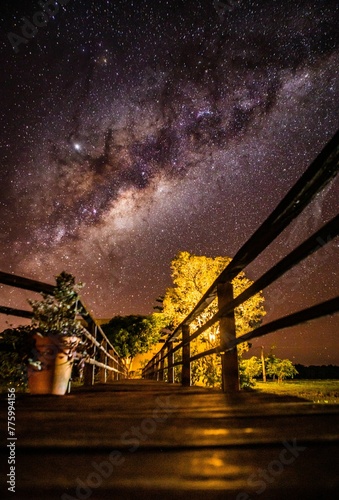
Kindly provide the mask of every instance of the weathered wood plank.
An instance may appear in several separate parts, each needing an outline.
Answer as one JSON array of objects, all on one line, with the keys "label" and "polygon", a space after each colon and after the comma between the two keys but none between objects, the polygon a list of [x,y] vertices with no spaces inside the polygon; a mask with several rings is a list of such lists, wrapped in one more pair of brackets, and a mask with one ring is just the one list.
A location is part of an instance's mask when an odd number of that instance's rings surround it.
[{"label": "weathered wood plank", "polygon": [[[16,410],[17,498],[63,500],[89,498],[97,500],[114,499],[230,498],[237,500],[247,500],[259,497],[265,499],[310,499],[333,498],[339,489],[339,411],[339,406],[316,405],[293,398],[275,397],[266,394],[241,392],[231,398],[220,391],[174,385],[152,381],[121,381],[88,389],[77,389],[66,397],[17,395]],[[2,430],[7,427],[6,405],[2,404],[0,426]],[[1,448],[0,457],[2,463],[6,461],[6,448]]]},{"label": "weathered wood plank", "polygon": [[[175,499],[180,498],[197,499],[227,499],[246,500],[260,497],[269,500],[286,500],[286,498],[302,500],[335,498],[339,489],[339,465],[335,459],[338,455],[339,445],[329,445],[326,449],[321,446],[304,446],[298,442],[293,454],[284,444],[274,447],[239,449],[226,449],[175,450],[169,453],[155,450],[130,453],[117,450],[101,453],[95,450],[91,453],[71,452],[62,455],[52,450],[48,450],[42,455],[40,449],[18,454],[18,491],[20,499],[67,500],[78,498],[90,498],[94,500],[117,499]],[[69,497],[62,497],[67,493]]]}]

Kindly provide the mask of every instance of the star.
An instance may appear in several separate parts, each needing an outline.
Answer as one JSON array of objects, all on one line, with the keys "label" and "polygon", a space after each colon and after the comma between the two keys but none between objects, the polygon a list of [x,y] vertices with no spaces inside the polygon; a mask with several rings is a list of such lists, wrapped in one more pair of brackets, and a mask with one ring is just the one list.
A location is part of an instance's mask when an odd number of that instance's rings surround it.
[{"label": "star", "polygon": [[[200,0],[192,10],[188,2],[103,2],[86,1],[69,3],[47,28],[39,28],[34,37],[26,37],[15,54],[10,43],[0,45],[3,74],[0,131],[0,269],[50,282],[64,268],[86,284],[83,297],[99,318],[120,314],[151,313],[154,301],[171,283],[170,262],[180,250],[204,255],[232,257],[298,179],[339,126],[339,41],[338,37],[339,5],[333,0],[299,2],[280,0],[273,2],[238,2],[237,8],[218,11],[211,0]],[[267,320],[296,308],[335,296],[339,287],[337,243],[322,248],[322,258],[315,255],[287,275],[281,286],[266,290]],[[260,260],[246,271],[252,279],[272,265],[273,256],[283,256],[335,214],[339,192],[336,180]],[[35,12],[10,5],[1,16],[5,33],[20,33],[20,18],[33,19]],[[335,321],[326,320],[322,331],[328,331],[330,362],[339,359]],[[305,350],[301,341],[296,341],[296,353],[303,353],[305,361],[313,362],[319,350]],[[307,346],[317,345],[318,325],[310,326]],[[0,292],[0,303],[20,308],[3,288]],[[293,350],[288,336],[273,340]]]}]

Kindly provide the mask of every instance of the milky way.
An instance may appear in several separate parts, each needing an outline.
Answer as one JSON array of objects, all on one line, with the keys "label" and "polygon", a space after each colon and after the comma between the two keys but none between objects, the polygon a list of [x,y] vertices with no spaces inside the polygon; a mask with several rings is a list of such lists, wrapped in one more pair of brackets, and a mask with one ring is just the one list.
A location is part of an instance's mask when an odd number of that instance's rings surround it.
[{"label": "milky way", "polygon": [[[97,317],[151,312],[154,301],[170,284],[170,261],[180,249],[199,254],[233,256],[338,129],[339,6],[336,1],[246,1],[231,2],[195,1],[101,1],[97,2],[70,0],[27,42],[14,51],[7,33],[21,34],[22,17],[32,20],[35,13],[42,9],[38,2],[2,1],[1,26],[2,93],[1,114],[1,270],[51,282],[54,276],[64,268],[86,283],[84,298]],[[338,242],[334,242],[317,257],[313,257],[266,293],[269,318],[336,295],[339,287],[338,268]],[[271,264],[338,211],[339,183],[332,184],[263,258],[247,272],[253,279]],[[297,360],[339,363],[339,352],[336,346],[337,317],[295,331],[293,354]],[[0,291],[1,304],[20,308],[25,302],[25,294]],[[288,347],[289,331],[266,340],[292,355]],[[306,356],[304,344],[313,344]]]}]

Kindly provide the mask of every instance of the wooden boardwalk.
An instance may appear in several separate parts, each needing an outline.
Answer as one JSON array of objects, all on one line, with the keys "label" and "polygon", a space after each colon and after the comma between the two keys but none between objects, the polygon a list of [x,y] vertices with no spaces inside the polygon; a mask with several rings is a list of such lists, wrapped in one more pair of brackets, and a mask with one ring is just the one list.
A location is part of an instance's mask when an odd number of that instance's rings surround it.
[{"label": "wooden boardwalk", "polygon": [[[153,381],[131,380],[96,386],[90,389],[78,388],[65,397],[16,395],[16,495],[7,492],[2,498],[58,500],[85,499],[101,500],[150,499],[224,499],[245,500],[258,498],[265,499],[332,499],[337,497],[339,490],[339,406],[317,405],[299,400],[254,393],[242,393],[231,398],[221,392],[192,387],[188,388]],[[1,395],[1,429],[7,429],[6,395]],[[8,449],[2,446],[1,462],[7,462]]]}]

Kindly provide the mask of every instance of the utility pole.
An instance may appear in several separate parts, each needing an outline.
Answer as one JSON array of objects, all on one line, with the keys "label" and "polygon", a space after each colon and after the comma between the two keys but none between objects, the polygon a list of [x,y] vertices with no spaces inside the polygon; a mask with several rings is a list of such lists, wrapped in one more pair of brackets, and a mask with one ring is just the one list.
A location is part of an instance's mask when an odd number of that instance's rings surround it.
[{"label": "utility pole", "polygon": [[266,382],[266,371],[265,367],[264,350],[264,346],[261,346],[261,356],[262,368],[263,378],[263,382],[267,383]]}]

